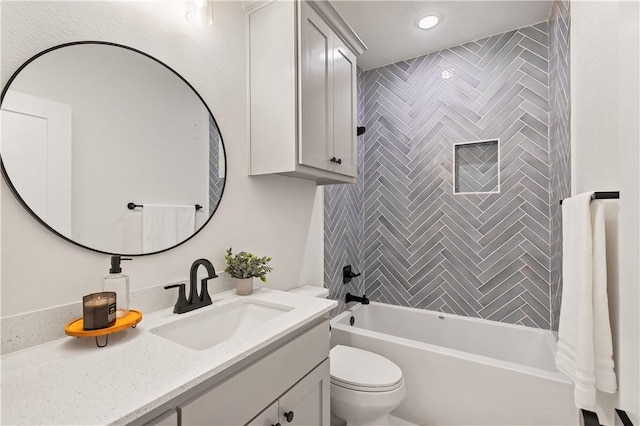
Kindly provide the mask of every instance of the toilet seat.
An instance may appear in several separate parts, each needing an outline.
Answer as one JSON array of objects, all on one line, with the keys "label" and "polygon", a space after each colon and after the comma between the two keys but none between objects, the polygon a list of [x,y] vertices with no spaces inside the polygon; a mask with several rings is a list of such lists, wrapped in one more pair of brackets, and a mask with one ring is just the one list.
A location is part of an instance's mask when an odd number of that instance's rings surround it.
[{"label": "toilet seat", "polygon": [[402,371],[395,363],[375,353],[352,347],[338,345],[330,350],[330,369],[331,383],[346,389],[363,392],[384,392],[398,389],[403,383]]},{"label": "toilet seat", "polygon": [[403,383],[402,379],[398,382],[392,385],[386,386],[377,386],[373,387],[367,386],[360,386],[352,384],[342,382],[331,377],[331,384],[345,389],[361,392],[387,392],[395,390],[401,387]]}]

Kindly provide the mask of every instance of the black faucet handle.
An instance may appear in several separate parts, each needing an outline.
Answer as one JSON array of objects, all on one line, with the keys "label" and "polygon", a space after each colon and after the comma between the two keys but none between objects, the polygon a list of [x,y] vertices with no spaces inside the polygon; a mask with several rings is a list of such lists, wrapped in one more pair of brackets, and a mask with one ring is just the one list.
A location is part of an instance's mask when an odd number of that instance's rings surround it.
[{"label": "black faucet handle", "polygon": [[184,282],[179,284],[176,284],[165,286],[164,289],[179,288],[178,298],[173,311],[175,313],[183,313],[185,307],[189,305],[189,304],[186,298],[185,290],[185,286]]},{"label": "black faucet handle", "polygon": [[184,288],[185,286],[184,282],[179,284],[175,284],[166,286],[164,286],[164,289],[168,289],[180,287]]}]

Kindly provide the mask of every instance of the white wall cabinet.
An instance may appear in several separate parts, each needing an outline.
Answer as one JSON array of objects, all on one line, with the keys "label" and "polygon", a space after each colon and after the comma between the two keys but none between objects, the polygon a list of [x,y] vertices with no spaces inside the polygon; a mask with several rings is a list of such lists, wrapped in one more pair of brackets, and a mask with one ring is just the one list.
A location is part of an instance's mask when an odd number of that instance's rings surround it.
[{"label": "white wall cabinet", "polygon": [[367,48],[328,1],[283,1],[246,2],[249,36],[249,103],[250,175],[276,174],[314,180],[320,184],[353,183],[356,177],[357,85],[356,57]]},{"label": "white wall cabinet", "polygon": [[330,422],[329,391],[330,387],[329,355],[329,330],[328,321],[324,320],[256,360],[248,362],[221,380],[211,379],[158,408],[135,424],[188,426],[193,425],[277,425],[307,425],[328,426]]}]

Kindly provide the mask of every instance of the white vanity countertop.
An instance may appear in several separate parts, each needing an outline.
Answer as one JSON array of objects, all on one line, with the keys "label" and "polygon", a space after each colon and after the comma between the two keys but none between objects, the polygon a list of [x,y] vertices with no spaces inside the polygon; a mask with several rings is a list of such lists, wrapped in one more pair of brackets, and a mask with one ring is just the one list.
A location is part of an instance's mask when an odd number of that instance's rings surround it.
[{"label": "white vanity countertop", "polygon": [[[136,328],[110,335],[108,346],[101,348],[96,347],[94,338],[65,338],[2,356],[1,361],[1,424],[92,424],[127,424],[204,381],[217,375],[260,350],[321,317],[337,306],[335,301],[262,288],[247,296],[236,296],[234,290],[212,296],[213,305],[180,315],[173,314],[170,308],[146,315]],[[244,334],[204,350],[191,349],[149,332],[154,327],[230,303],[239,299],[291,306],[292,310],[272,319]],[[197,332],[207,333],[204,329]]]}]

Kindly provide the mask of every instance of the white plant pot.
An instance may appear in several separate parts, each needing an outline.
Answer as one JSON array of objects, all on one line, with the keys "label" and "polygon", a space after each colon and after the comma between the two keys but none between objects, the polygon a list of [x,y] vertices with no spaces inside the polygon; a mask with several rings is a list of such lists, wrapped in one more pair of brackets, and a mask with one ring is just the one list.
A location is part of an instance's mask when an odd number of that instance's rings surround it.
[{"label": "white plant pot", "polygon": [[236,278],[236,294],[239,295],[249,295],[253,293],[253,278]]}]

